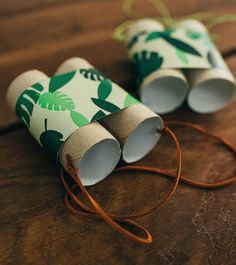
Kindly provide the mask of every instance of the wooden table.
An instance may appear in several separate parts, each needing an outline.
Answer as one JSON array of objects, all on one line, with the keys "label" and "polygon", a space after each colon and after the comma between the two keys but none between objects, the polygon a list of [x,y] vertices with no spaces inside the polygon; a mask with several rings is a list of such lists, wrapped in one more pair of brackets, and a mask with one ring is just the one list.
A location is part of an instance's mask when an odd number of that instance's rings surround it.
[{"label": "wooden table", "polygon": [[[102,221],[73,216],[66,209],[63,202],[64,189],[59,179],[58,169],[32,138],[27,131],[18,124],[14,115],[6,105],[5,94],[10,81],[17,75],[26,70],[36,68],[52,75],[57,66],[64,60],[73,56],[80,56],[86,58],[112,79],[131,91],[134,83],[130,64],[124,46],[110,38],[114,27],[125,19],[121,9],[121,0],[40,0],[14,0],[0,2],[0,67],[1,79],[0,102],[0,258],[0,264],[6,265],[15,264],[58,264],[102,265],[129,264],[147,265],[162,264],[204,264],[236,264],[236,184],[215,190],[209,190],[194,188],[184,184],[180,184],[175,197],[160,211],[137,221],[149,228],[154,238],[153,244],[144,246],[136,244],[121,236]],[[156,174],[132,172],[134,173],[116,173],[89,190],[95,197],[111,213],[129,213],[152,205],[161,198],[162,193],[168,191],[172,181]],[[236,171],[234,156],[218,143],[189,129],[174,128],[179,137],[183,150],[183,158],[184,174],[196,179],[211,181],[231,177]],[[185,106],[180,110],[163,118],[192,121],[220,134],[236,145],[236,100],[230,106],[219,112],[211,115],[198,115],[193,113]],[[215,12],[219,14],[236,12],[236,0],[207,0],[175,1],[167,0],[167,5],[176,16],[202,11]],[[174,168],[175,162],[174,145],[165,135],[160,143],[140,164],[151,165],[169,168]],[[236,43],[235,24],[217,26],[214,32],[220,34],[221,38],[218,44],[232,70],[236,73]],[[139,1],[136,9],[148,15],[153,15],[157,12],[145,1]]]}]

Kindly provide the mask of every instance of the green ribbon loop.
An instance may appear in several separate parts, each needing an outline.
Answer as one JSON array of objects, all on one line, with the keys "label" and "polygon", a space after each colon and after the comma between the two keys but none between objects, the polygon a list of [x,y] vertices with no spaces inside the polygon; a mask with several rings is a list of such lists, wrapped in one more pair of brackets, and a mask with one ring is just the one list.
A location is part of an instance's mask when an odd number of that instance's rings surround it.
[{"label": "green ribbon loop", "polygon": [[[186,16],[174,17],[172,15],[166,4],[165,4],[163,0],[148,0],[154,7],[158,12],[161,16],[150,16],[147,18],[151,18],[165,25],[165,27],[170,28],[176,23],[181,20],[188,19],[196,19],[204,22],[209,31],[213,29],[216,26],[224,23],[231,22],[236,22],[236,14],[229,14],[219,15],[212,13],[208,12],[204,12],[194,13]],[[133,7],[136,0],[124,0],[122,6],[123,12],[129,19],[122,23],[116,27],[113,33],[113,39],[124,42],[126,39],[125,32],[132,23],[139,19],[148,17],[136,11]],[[217,41],[220,36],[216,35],[212,35],[213,40]]]}]

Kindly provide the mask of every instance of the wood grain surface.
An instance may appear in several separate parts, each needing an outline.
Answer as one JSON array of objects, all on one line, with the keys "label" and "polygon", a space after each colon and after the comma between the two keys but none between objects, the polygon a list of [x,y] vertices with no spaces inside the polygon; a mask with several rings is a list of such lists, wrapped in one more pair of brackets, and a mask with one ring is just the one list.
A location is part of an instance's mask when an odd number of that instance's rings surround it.
[{"label": "wood grain surface", "polygon": [[[14,115],[7,106],[5,99],[6,89],[10,82],[17,74],[30,69],[39,69],[51,75],[62,61],[73,56],[85,57],[116,82],[123,85],[125,89],[133,92],[134,81],[132,75],[132,70],[124,46],[110,38],[114,27],[125,19],[121,9],[122,0],[41,0],[17,0],[5,1],[1,0],[0,5],[0,74],[1,78],[0,103],[0,264],[41,265],[113,265],[120,264],[157,265],[182,265],[207,264],[211,265],[236,264],[236,184],[216,190],[209,190],[194,188],[184,184],[180,184],[176,194],[172,200],[158,212],[137,221],[149,228],[154,238],[153,244],[144,246],[131,242],[113,230],[102,221],[73,216],[66,210],[63,201],[64,190],[59,178],[58,170],[25,129],[18,124]],[[162,198],[163,193],[168,192],[172,181],[159,175],[135,172],[125,173],[112,173],[113,175],[88,190],[111,213],[129,213],[149,207]],[[233,176],[236,172],[235,157],[215,141],[190,129],[173,127],[180,140],[183,151],[183,173],[194,179],[212,181]],[[199,115],[192,112],[185,106],[174,113],[164,116],[164,120],[175,119],[194,122],[222,135],[236,145],[236,100],[232,104],[220,112],[209,115]],[[236,4],[234,0],[208,0],[176,1],[166,0],[167,5],[176,16],[180,16],[205,11],[220,14],[236,12]],[[218,45],[233,72],[236,73],[236,45],[235,24],[230,23],[216,27],[213,32],[221,35]],[[165,136],[154,150],[138,164],[174,168],[176,158],[172,141]],[[156,11],[145,0],[137,2],[137,10],[149,15],[155,15]]]}]

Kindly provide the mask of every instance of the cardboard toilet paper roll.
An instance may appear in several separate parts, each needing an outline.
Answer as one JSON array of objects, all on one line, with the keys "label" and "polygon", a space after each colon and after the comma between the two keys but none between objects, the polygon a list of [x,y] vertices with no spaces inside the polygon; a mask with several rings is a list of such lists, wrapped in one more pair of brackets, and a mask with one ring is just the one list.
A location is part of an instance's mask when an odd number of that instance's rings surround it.
[{"label": "cardboard toilet paper roll", "polygon": [[[66,154],[70,154],[74,166],[79,169],[79,174],[84,185],[92,185],[102,180],[110,173],[111,173],[119,161],[121,153],[119,142],[102,126],[96,122],[92,122],[78,129],[66,139],[59,150],[58,161],[66,170],[67,166]],[[45,74],[37,70],[32,70],[23,73],[14,79],[10,85],[7,92],[7,101],[12,110],[15,111],[17,100],[22,93],[28,88],[40,81],[44,80],[48,78]],[[33,86],[31,93],[38,93]],[[29,103],[32,98],[27,98],[26,94],[25,98]],[[50,134],[50,129],[46,131]]]},{"label": "cardboard toilet paper roll", "polygon": [[[140,74],[145,76],[143,79],[138,81],[138,85],[140,90],[140,97],[141,101],[153,111],[161,114],[170,112],[174,110],[180,106],[183,102],[187,95],[188,89],[188,84],[185,76],[181,70],[169,68],[170,69],[160,69],[154,64],[158,65],[158,58],[154,58],[154,54],[145,51],[141,45],[137,48],[140,50],[139,57],[142,56],[139,60],[134,60],[134,58],[131,58],[135,68],[136,72],[136,79],[140,78]],[[130,25],[126,32],[127,46],[129,50],[131,45],[135,42],[139,35],[150,32],[155,31],[164,31],[164,26],[155,20],[151,19],[141,19],[136,22]],[[142,59],[143,63],[137,63]],[[144,64],[149,63],[149,66]]]},{"label": "cardboard toilet paper roll", "polygon": [[193,19],[187,19],[182,21],[181,21],[174,26],[177,28],[183,28],[189,30],[188,35],[192,38],[199,39],[204,37],[205,43],[209,50],[207,57],[209,62],[212,66],[211,69],[199,70],[201,69],[186,69],[186,73],[188,77],[191,89],[188,96],[188,104],[191,109],[199,113],[211,113],[219,110],[226,106],[232,99],[235,93],[235,78],[226,64],[223,58],[211,39],[210,40],[209,34],[206,28],[202,23],[197,20]]},{"label": "cardboard toilet paper roll", "polygon": [[[156,131],[163,128],[163,123],[162,119],[148,108],[142,104],[135,104],[103,118],[99,120],[102,125],[115,136],[120,143],[123,150],[123,159],[129,163],[134,162],[142,158],[151,151],[158,141],[161,135]],[[57,69],[56,73],[59,74],[78,69],[88,68],[94,68],[89,62],[81,58],[71,58],[66,61]]]}]

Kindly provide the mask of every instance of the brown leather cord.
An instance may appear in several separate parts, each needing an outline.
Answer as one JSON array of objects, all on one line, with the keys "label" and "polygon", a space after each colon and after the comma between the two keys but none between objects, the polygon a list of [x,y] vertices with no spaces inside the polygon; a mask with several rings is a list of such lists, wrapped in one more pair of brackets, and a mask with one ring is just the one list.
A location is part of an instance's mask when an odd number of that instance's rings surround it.
[{"label": "brown leather cord", "polygon": [[[174,125],[188,127],[211,137],[217,140],[223,144],[235,155],[236,153],[236,147],[235,147],[228,141],[222,137],[196,124],[190,123],[191,122],[179,121],[169,121],[165,123],[168,125]],[[208,188],[210,189],[222,187],[230,184],[234,182],[236,182],[236,176],[234,176],[228,179],[215,182],[211,183],[202,182],[194,180],[191,179],[182,175],[180,179],[180,181],[185,183],[189,185],[201,188]],[[152,170],[152,167],[143,166],[129,165],[116,169],[119,170],[126,170],[124,171],[134,170],[147,171]],[[161,173],[166,176],[171,177],[175,177],[174,172],[173,170],[160,169],[158,168],[156,169],[157,173]]]},{"label": "brown leather cord", "polygon": [[[211,137],[217,140],[227,147],[229,151],[236,155],[236,147],[235,147],[227,140],[221,136],[209,131],[206,129],[196,124],[190,123],[191,122],[179,121],[169,121],[165,123],[169,125],[174,125],[188,127]],[[203,188],[216,188],[225,186],[230,184],[236,181],[236,176],[234,176],[228,179],[215,182],[211,183],[207,183],[190,179],[188,177],[182,176],[181,177],[181,181],[186,183],[187,184],[198,187]],[[168,174],[168,172],[166,172],[168,176],[174,177],[174,173],[169,174],[170,170]]]},{"label": "brown leather cord", "polygon": [[[145,244],[148,244],[152,242],[152,237],[151,235],[145,228],[131,220],[130,220],[123,218],[113,218],[108,215],[99,205],[87,191],[83,185],[76,169],[68,167],[68,169],[71,175],[78,186],[90,202],[94,209],[91,209],[85,205],[80,201],[79,200],[68,187],[69,187],[66,183],[64,178],[63,171],[61,171],[61,178],[65,186],[67,191],[69,192],[68,194],[74,199],[76,198],[75,202],[79,202],[79,206],[83,206],[82,207],[87,210],[84,212],[79,211],[75,208],[72,206],[73,205],[69,202],[67,194],[65,197],[65,204],[69,211],[74,214],[79,215],[81,215],[95,218],[99,217],[105,221],[107,223],[114,229],[120,233],[134,241]],[[118,222],[127,224],[132,225],[141,230],[146,234],[146,237],[141,237],[134,234],[129,231],[118,224]],[[69,162],[70,161],[70,157],[68,157]]]},{"label": "brown leather cord", "polygon": [[[148,244],[152,242],[152,236],[145,228],[131,220],[118,218],[111,218],[99,205],[88,192],[85,187],[84,187],[78,174],[78,170],[73,167],[70,156],[67,154],[68,166],[68,170],[73,179],[80,189],[90,202],[94,209],[91,209],[82,203],[73,193],[70,189],[67,188],[70,187],[66,184],[63,173],[63,170],[61,170],[61,178],[64,185],[70,196],[74,199],[76,198],[75,202],[79,202],[79,206],[82,206],[87,211],[82,212],[73,207],[71,203],[69,202],[67,193],[65,197],[65,202],[66,206],[71,213],[79,215],[85,215],[89,217],[99,217],[109,224],[114,229],[120,233],[134,241],[144,244]],[[146,234],[146,237],[141,237],[134,234],[129,231],[118,224],[118,222],[127,224],[132,225],[141,230]]]},{"label": "brown leather cord", "polygon": [[[120,171],[137,170],[157,173],[175,178],[173,185],[170,192],[163,201],[153,207],[152,208],[128,215],[110,215],[106,213],[88,193],[82,184],[77,171],[72,165],[69,155],[68,158],[68,169],[76,184],[71,188],[67,185],[62,170],[61,173],[61,178],[67,192],[65,196],[65,203],[68,209],[73,213],[79,215],[84,215],[92,217],[102,218],[116,230],[122,234],[137,242],[147,244],[152,242],[152,238],[149,232],[143,227],[135,222],[128,219],[129,218],[137,218],[149,214],[158,209],[170,200],[174,194],[180,180],[190,185],[203,188],[215,188],[224,186],[236,181],[236,176],[229,179],[212,183],[208,183],[196,181],[183,176],[181,176],[181,163],[182,165],[181,151],[178,140],[173,132],[166,126],[163,131],[168,133],[174,141],[176,146],[176,150],[178,155],[178,166],[176,174],[171,170],[157,168],[144,166],[132,165],[125,166],[115,169],[115,171]],[[226,140],[220,136],[208,131],[202,127],[188,122],[176,121],[170,121],[165,124],[172,125],[178,125],[192,128],[213,138],[223,143],[231,152],[236,153],[236,148]],[[133,225],[137,228],[144,231],[146,235],[146,238],[139,237],[120,226],[117,222],[121,222]],[[79,186],[83,193],[89,200],[93,207],[93,209],[83,204],[72,191]],[[75,204],[79,206],[83,211],[77,209],[73,207],[69,200],[69,196],[73,200]]]},{"label": "brown leather cord", "polygon": [[[68,209],[74,214],[92,217],[100,217],[109,224],[116,230],[127,237],[139,243],[148,244],[152,242],[152,238],[149,232],[142,226],[133,221],[127,218],[132,218],[144,216],[158,209],[162,206],[168,201],[169,201],[176,191],[181,174],[181,167],[182,163],[181,152],[180,146],[176,137],[172,131],[166,126],[163,131],[168,133],[172,138],[174,140],[178,157],[178,163],[176,175],[175,180],[170,192],[163,201],[151,208],[147,210],[141,211],[137,213],[125,216],[115,215],[110,215],[106,213],[92,197],[87,191],[83,185],[78,175],[78,171],[73,167],[70,156],[67,157],[68,161],[68,170],[73,179],[77,185],[71,188],[69,186],[66,182],[63,174],[63,170],[61,170],[61,179],[64,186],[67,192],[65,196],[65,203]],[[85,195],[92,205],[93,209],[90,208],[81,202],[78,198],[73,192],[73,188],[79,187],[84,195]],[[134,234],[129,231],[116,222],[124,223],[132,225],[141,230],[146,234],[146,238],[141,237]],[[72,205],[69,201],[68,194],[72,199],[78,206],[84,210],[84,212],[81,211],[72,206]],[[156,174],[157,170],[154,167],[145,171],[155,172]]]}]

